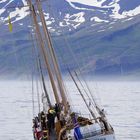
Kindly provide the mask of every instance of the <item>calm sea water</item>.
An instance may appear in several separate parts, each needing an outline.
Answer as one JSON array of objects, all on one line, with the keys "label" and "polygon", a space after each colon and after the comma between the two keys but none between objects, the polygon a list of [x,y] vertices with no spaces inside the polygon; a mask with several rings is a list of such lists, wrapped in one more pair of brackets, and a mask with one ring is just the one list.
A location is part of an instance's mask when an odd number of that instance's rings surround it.
[{"label": "calm sea water", "polygon": [[[90,87],[92,91],[96,96],[98,100],[102,105],[106,111],[108,119],[114,128],[117,140],[140,140],[140,82],[103,82],[88,82]],[[1,81],[0,84],[0,139],[9,140],[33,140],[32,135],[32,119],[33,115],[32,100],[32,94],[31,82],[15,81]],[[67,82],[67,85],[71,88],[69,88],[73,94],[75,89],[71,83],[72,82]],[[71,101],[76,101],[80,95],[76,94],[71,97]],[[34,103],[37,105],[37,102]]]}]

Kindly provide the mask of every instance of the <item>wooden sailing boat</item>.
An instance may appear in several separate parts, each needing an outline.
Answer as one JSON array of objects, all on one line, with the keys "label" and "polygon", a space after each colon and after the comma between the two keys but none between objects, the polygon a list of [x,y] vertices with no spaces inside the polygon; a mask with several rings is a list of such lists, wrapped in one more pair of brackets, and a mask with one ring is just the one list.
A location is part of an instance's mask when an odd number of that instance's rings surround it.
[{"label": "wooden sailing boat", "polygon": [[[108,122],[105,115],[103,110],[101,110],[92,97],[91,93],[89,98],[90,98],[95,108],[91,108],[86,99],[84,95],[78,85],[76,79],[80,79],[75,71],[75,77],[72,72],[67,68],[70,76],[82,98],[87,109],[92,118],[85,117],[81,114],[79,114],[73,110],[66,94],[65,86],[64,85],[59,67],[55,53],[47,27],[41,5],[40,0],[36,0],[36,5],[33,5],[32,0],[28,0],[33,21],[34,29],[36,36],[37,42],[39,47],[38,49],[41,54],[42,55],[38,55],[38,66],[40,70],[41,78],[44,91],[43,104],[44,110],[34,119],[33,132],[35,140],[72,140],[115,140],[114,131],[112,127]],[[44,59],[46,70],[48,74],[52,88],[53,93],[55,100],[55,107],[53,102],[52,102],[46,88],[44,77],[42,70],[42,65],[40,57]],[[41,22],[42,26],[39,26],[39,21]],[[54,119],[57,119],[54,125]],[[47,47],[45,46],[47,42]],[[36,11],[37,8],[37,13]]]}]

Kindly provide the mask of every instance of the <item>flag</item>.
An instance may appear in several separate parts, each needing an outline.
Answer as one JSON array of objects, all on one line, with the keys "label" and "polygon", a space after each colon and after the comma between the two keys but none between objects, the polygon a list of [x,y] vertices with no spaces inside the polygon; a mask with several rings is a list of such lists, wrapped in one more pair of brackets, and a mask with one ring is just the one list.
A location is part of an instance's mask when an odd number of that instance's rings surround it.
[{"label": "flag", "polygon": [[8,23],[9,31],[12,32],[13,27],[11,22],[10,15],[8,18]]},{"label": "flag", "polygon": [[83,137],[81,133],[80,128],[75,115],[74,115],[73,119],[74,129],[74,136],[76,140],[81,140]]},{"label": "flag", "polygon": [[81,140],[83,137],[81,133],[79,125],[78,125],[74,127],[74,136],[76,140]]}]

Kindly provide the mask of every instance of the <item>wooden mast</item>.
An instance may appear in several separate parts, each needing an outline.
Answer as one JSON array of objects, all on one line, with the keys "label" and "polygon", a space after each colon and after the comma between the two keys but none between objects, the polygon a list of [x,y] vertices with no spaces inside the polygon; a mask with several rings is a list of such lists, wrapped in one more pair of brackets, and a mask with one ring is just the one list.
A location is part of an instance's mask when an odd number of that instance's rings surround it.
[{"label": "wooden mast", "polygon": [[32,1],[30,0],[28,0],[28,4],[29,3],[32,15],[36,30],[37,35],[40,43],[40,47],[42,51],[42,52],[45,62],[48,72],[51,83],[55,98],[57,103],[60,103],[59,97],[57,92],[56,85],[55,85],[53,76],[50,66],[47,55],[45,48],[43,39],[42,38],[41,34],[37,20],[35,10],[33,4],[32,6]]},{"label": "wooden mast", "polygon": [[62,98],[62,101],[65,106],[66,108],[67,106],[67,102],[68,104],[67,99],[65,93],[64,86],[60,72],[56,56],[53,48],[52,45],[51,39],[49,33],[46,23],[44,16],[44,14],[42,10],[42,7],[40,3],[40,0],[36,0],[37,4],[37,8],[38,8],[42,24],[44,31],[43,29],[46,38],[47,38],[48,47],[50,52],[50,54],[52,59],[55,72],[59,87],[60,91],[60,94]]}]

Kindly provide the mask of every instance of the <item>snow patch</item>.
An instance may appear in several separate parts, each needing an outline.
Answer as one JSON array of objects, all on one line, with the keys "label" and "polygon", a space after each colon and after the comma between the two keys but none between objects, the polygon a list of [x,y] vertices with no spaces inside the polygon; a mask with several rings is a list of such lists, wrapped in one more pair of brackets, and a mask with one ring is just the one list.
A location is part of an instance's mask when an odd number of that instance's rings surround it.
[{"label": "snow patch", "polygon": [[46,20],[48,20],[50,16],[49,13],[44,13],[45,19]]},{"label": "snow patch", "polygon": [[99,19],[101,18],[95,17],[93,17],[89,20],[99,22],[104,22],[108,23],[110,21]]},{"label": "snow patch", "polygon": [[24,23],[20,23],[18,24],[22,26],[23,24]]},{"label": "snow patch", "polygon": [[8,0],[1,0],[0,3],[3,3],[7,1]]},{"label": "snow patch", "polygon": [[102,6],[102,2],[103,3],[107,0],[99,0],[101,1],[97,0],[65,0],[70,3],[73,2],[81,3],[82,4],[92,6],[101,7]]},{"label": "snow patch", "polygon": [[109,16],[116,19],[122,19],[128,17],[136,16],[136,15],[140,14],[140,6],[139,6],[134,9],[129,11],[125,11],[121,14],[119,14],[119,11],[121,7],[120,6],[117,2],[121,1],[120,0],[116,0],[116,4],[114,6],[113,14]]},{"label": "snow patch", "polygon": [[70,0],[66,0],[70,5],[72,8],[79,10],[85,10],[96,11],[94,9],[82,8],[81,6],[80,8],[75,6]]},{"label": "snow patch", "polygon": [[100,30],[96,32],[102,32],[106,30]]},{"label": "snow patch", "polygon": [[16,18],[13,22],[19,21],[20,20],[24,18],[29,15],[29,10],[28,12],[29,8],[28,7],[25,7],[21,8],[16,8],[15,11],[11,12],[10,13],[10,17],[12,18],[16,17]]},{"label": "snow patch", "polygon": [[129,18],[127,18],[124,20],[120,22],[125,22],[133,19],[133,17]]},{"label": "snow patch", "polygon": [[116,2],[116,0],[111,0],[113,1],[109,3],[109,6],[111,6],[115,4]]},{"label": "snow patch", "polygon": [[[85,13],[83,12],[79,12],[81,13],[74,14],[70,16],[69,15],[69,19],[72,20],[73,19],[73,20],[73,21],[82,23],[85,22],[85,18],[84,17]],[[73,18],[74,18],[76,19],[74,19]]]},{"label": "snow patch", "polygon": [[[85,22],[85,18],[84,17],[85,13],[83,12],[79,12],[81,13],[73,14],[74,15],[67,14],[66,13],[65,18],[63,22],[59,22],[59,26],[61,26],[61,27],[70,25],[70,23],[76,30],[77,27],[81,25],[81,23]],[[71,24],[71,21],[72,23],[74,20],[75,24]]]},{"label": "snow patch", "polygon": [[122,15],[127,16],[132,16],[130,17],[135,16],[139,14],[140,14],[140,6],[136,7],[135,9],[128,11],[124,11],[122,14]]},{"label": "snow patch", "polygon": [[52,21],[46,21],[47,26],[48,25],[51,25],[52,23]]},{"label": "snow patch", "polygon": [[65,22],[67,23],[61,22],[59,22],[59,26],[64,27],[69,25],[71,23]]},{"label": "snow patch", "polygon": [[48,27],[48,30],[51,32],[55,32],[56,30],[51,27]]},{"label": "snow patch", "polygon": [[27,0],[22,0],[24,6],[27,5]]},{"label": "snow patch", "polygon": [[114,5],[114,9],[112,10],[113,14],[109,16],[116,19],[120,19],[124,18],[124,16],[120,14],[119,15],[120,5],[117,3],[121,0],[116,0],[116,3]]},{"label": "snow patch", "polygon": [[74,2],[90,6],[93,6],[99,8],[113,8],[112,10],[112,14],[110,16],[111,18],[118,19],[122,19],[127,17],[130,16],[132,17],[133,16],[140,14],[140,6],[139,6],[134,9],[129,11],[124,11],[121,15],[119,12],[121,8],[119,4],[119,1],[121,0],[111,0],[113,1],[108,4],[109,5],[104,5],[103,7],[103,3],[107,1],[105,0],[66,0],[73,8],[81,10],[91,10],[95,11],[94,7],[93,9],[84,8],[80,7],[76,7],[74,4]]},{"label": "snow patch", "polygon": [[77,24],[72,26],[75,28],[76,29],[78,29],[76,28],[82,24],[80,23]]},{"label": "snow patch", "polygon": [[56,30],[52,28],[53,29],[50,29],[51,32],[55,32]]},{"label": "snow patch", "polygon": [[0,15],[4,12],[5,12],[6,9],[0,9]]}]

